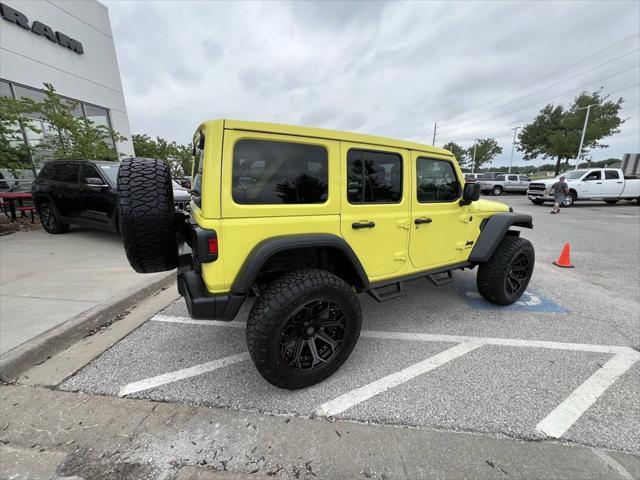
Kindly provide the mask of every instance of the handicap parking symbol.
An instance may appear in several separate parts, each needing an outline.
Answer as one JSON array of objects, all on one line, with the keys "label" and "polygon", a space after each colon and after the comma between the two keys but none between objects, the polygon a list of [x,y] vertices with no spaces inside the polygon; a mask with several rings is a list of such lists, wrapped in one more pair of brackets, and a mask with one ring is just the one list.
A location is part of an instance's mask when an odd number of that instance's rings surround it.
[{"label": "handicap parking symbol", "polygon": [[474,284],[467,281],[456,283],[456,290],[462,294],[468,304],[473,308],[486,310],[497,309],[509,309],[513,311],[538,312],[549,313],[568,313],[568,310],[547,297],[531,289],[527,289],[519,300],[513,304],[506,307],[496,305],[484,299],[477,290]]}]

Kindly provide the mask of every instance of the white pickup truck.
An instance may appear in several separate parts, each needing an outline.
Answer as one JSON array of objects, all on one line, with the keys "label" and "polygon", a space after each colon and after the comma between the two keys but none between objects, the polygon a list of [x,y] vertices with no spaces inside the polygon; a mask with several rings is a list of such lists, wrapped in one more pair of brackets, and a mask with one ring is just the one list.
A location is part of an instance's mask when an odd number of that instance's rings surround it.
[{"label": "white pickup truck", "polygon": [[[640,201],[640,178],[634,177],[625,177],[621,169],[609,168],[598,168],[594,169],[584,169],[572,171],[563,174],[569,187],[569,192],[565,197],[563,206],[568,207],[572,206],[575,201],[586,200],[603,200],[607,203],[614,204],[623,199]],[[541,204],[554,201],[553,193],[548,193],[549,188],[558,181],[559,177],[547,180],[531,182],[527,191],[528,198],[535,204]]]}]

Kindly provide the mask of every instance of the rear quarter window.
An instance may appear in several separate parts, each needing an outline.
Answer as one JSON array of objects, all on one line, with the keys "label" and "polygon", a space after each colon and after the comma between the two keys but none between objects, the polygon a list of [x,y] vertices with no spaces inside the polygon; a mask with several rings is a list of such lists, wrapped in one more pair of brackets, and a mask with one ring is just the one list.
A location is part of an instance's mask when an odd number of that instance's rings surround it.
[{"label": "rear quarter window", "polygon": [[238,140],[234,147],[232,171],[232,189],[234,202],[238,204],[314,204],[326,202],[328,197],[328,152],[323,146],[280,141],[249,139]]}]

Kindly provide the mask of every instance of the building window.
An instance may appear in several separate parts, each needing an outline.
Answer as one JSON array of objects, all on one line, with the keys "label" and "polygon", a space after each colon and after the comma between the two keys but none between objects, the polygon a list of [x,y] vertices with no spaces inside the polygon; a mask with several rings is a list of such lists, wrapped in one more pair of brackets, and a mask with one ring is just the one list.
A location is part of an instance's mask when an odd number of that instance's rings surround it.
[{"label": "building window", "polygon": [[[63,102],[68,104],[75,103],[73,114],[76,118],[84,118],[92,121],[96,125],[111,128],[111,124],[109,114],[109,110],[101,107],[89,104],[76,100],[60,96]],[[33,125],[40,132],[35,132],[29,129],[25,129],[25,135],[28,145],[33,148],[39,145],[44,140],[55,140],[57,133],[39,114],[33,114],[29,116]],[[12,85],[16,98],[26,98],[31,99],[37,102],[42,102],[46,97],[45,93],[41,90],[19,85],[0,79],[0,96],[13,97],[11,89]],[[53,159],[53,151],[49,150],[34,150],[32,154],[34,165],[38,166],[47,161]],[[112,138],[108,137],[103,140],[112,148],[115,149],[115,144]]]},{"label": "building window", "polygon": [[10,84],[8,82],[0,80],[0,96],[5,97],[13,97]]}]

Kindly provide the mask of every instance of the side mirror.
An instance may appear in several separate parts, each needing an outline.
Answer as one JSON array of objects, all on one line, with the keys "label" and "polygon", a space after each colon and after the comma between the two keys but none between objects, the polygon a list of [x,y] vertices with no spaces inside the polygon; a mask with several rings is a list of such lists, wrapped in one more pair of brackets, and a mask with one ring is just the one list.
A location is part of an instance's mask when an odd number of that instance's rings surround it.
[{"label": "side mirror", "polygon": [[481,191],[481,185],[478,183],[466,183],[464,186],[462,199],[460,203],[462,205],[468,205],[474,201],[479,200]]},{"label": "side mirror", "polygon": [[108,186],[101,178],[93,177],[89,177],[85,179],[85,183],[89,186],[94,187],[98,187],[102,188],[104,187],[108,187]]}]

